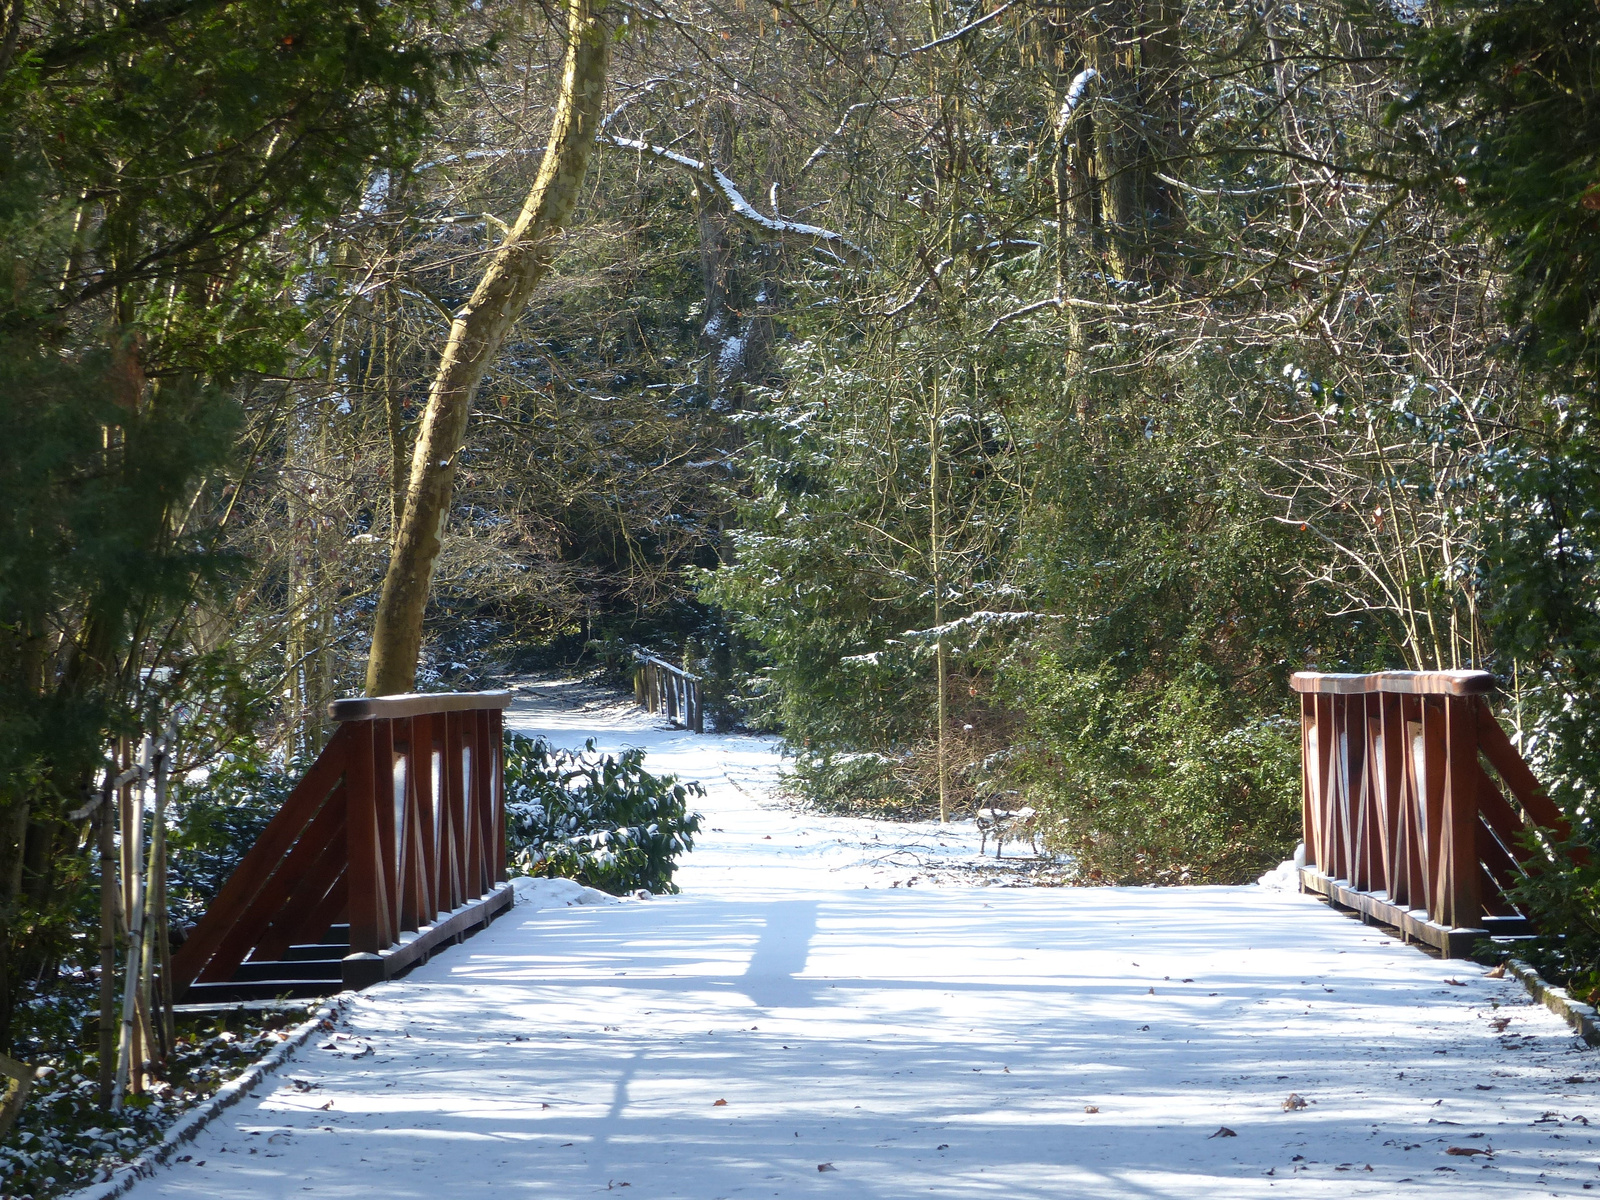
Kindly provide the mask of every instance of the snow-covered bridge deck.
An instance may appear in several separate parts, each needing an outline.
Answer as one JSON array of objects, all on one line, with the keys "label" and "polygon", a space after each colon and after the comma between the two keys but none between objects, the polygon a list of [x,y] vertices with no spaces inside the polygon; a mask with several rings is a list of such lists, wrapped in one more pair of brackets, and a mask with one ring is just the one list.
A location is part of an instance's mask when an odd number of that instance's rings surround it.
[{"label": "snow-covered bridge deck", "polygon": [[556,688],[508,713],[511,728],[650,747],[650,766],[705,781],[708,832],[680,876],[683,896],[582,907],[521,906],[481,935],[399,981],[357,996],[337,1051],[310,1048],[186,1148],[188,1159],[135,1188],[135,1197],[579,1197],[624,1189],[629,1197],[1063,1198],[1460,1195],[1520,1197],[1579,1194],[1600,1178],[1587,1118],[1600,1122],[1600,1061],[1513,981],[1491,980],[1470,964],[1435,961],[1306,897],[1247,888],[1142,890],[927,886],[976,849],[975,833],[804,816],[759,803],[777,768],[770,742],[656,730],[623,708],[559,712]]}]

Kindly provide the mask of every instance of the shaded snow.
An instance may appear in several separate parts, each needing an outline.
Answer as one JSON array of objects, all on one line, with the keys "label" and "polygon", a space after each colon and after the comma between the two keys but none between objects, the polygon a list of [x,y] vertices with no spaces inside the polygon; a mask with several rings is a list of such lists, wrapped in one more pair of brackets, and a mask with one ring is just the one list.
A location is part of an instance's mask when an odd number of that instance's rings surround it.
[{"label": "shaded snow", "polygon": [[977,847],[971,827],[893,826],[799,814],[772,804],[778,747],[769,739],[669,731],[605,699],[542,685],[509,712],[510,726],[564,743],[643,744],[648,767],[702,780],[707,832],[679,876],[682,896],[564,906],[576,891],[523,885],[535,898],[409,976],[359,994],[335,1050],[303,1049],[290,1067],[200,1135],[187,1161],[132,1189],[133,1197],[573,1198],[627,1190],[630,1197],[1005,1200],[1304,1197],[1571,1196],[1600,1181],[1592,1133],[1597,1059],[1513,981],[1489,979],[1472,964],[1438,962],[1303,895],[1254,887],[1145,890],[902,886],[910,870],[970,863]]}]

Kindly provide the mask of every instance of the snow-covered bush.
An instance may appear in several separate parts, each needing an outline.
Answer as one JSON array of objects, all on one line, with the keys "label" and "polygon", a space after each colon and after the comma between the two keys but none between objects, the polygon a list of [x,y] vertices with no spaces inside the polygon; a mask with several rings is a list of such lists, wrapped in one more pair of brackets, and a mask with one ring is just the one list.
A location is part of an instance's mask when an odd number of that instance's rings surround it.
[{"label": "snow-covered bush", "polygon": [[545,741],[508,733],[505,740],[505,778],[509,861],[512,874],[569,878],[616,895],[642,888],[656,893],[677,891],[671,880],[678,856],[692,848],[692,837],[700,828],[700,816],[688,809],[690,797],[704,795],[700,784],[651,774],[643,768],[644,750],[630,747],[617,756],[600,753],[591,738],[580,751],[557,748]]}]

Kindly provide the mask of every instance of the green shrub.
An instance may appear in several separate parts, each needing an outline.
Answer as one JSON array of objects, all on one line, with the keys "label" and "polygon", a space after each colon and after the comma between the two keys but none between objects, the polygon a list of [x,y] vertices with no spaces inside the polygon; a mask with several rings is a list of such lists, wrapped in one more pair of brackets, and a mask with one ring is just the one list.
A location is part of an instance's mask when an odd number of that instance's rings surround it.
[{"label": "green shrub", "polygon": [[697,782],[682,783],[672,776],[655,776],[643,769],[644,750],[629,747],[618,756],[600,754],[592,738],[578,751],[556,748],[546,741],[508,733],[505,739],[505,775],[509,860],[514,875],[569,878],[616,895],[643,888],[655,893],[677,892],[671,881],[678,855],[689,851],[702,818],[688,809],[690,797],[705,794]]},{"label": "green shrub", "polygon": [[1119,683],[1108,674],[1064,671],[1045,655],[1033,680],[1043,702],[1033,713],[1035,741],[1020,749],[1012,771],[1041,817],[1041,831],[1048,845],[1071,854],[1084,882],[1189,884],[1247,882],[1288,856],[1299,836],[1299,723],[1287,715],[1250,716],[1224,688],[1186,677],[1152,690]]},{"label": "green shrub", "polygon": [[169,908],[174,924],[196,922],[284,803],[302,771],[290,771],[254,752],[254,745],[247,742],[216,760],[203,778],[180,783],[174,790],[169,837]]}]

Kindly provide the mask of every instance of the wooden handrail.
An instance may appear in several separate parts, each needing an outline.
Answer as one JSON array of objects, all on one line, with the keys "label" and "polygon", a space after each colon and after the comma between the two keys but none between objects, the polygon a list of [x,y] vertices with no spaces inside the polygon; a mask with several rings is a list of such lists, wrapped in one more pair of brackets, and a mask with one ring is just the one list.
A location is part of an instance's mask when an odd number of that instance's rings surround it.
[{"label": "wooden handrail", "polygon": [[504,709],[512,703],[513,693],[507,689],[472,693],[416,693],[377,697],[360,697],[335,700],[328,705],[329,716],[341,722],[380,718],[390,719],[439,713],[491,709]]},{"label": "wooden handrail", "polygon": [[701,678],[665,660],[643,651],[635,651],[636,667],[634,679],[636,702],[650,712],[664,712],[668,720],[700,733],[705,732],[701,693]]},{"label": "wooden handrail", "polygon": [[348,928],[348,953],[343,955],[343,983],[357,988],[393,976],[429,953],[434,945],[489,920],[511,903],[506,871],[502,721],[512,693],[500,691],[399,696],[336,701],[329,707],[340,727],[172,959],[174,982],[180,991],[194,984],[221,985],[289,957],[291,946],[329,946],[330,930]]},{"label": "wooden handrail", "polygon": [[1290,683],[1302,700],[1302,814],[1306,861],[1301,884],[1457,956],[1492,930],[1514,931],[1527,925],[1507,896],[1523,869],[1521,835],[1532,825],[1564,833],[1565,822],[1497,722],[1484,697],[1494,680],[1484,671],[1386,672],[1365,675],[1296,673]]},{"label": "wooden handrail", "polygon": [[1487,672],[1475,671],[1454,671],[1420,672],[1390,671],[1367,674],[1346,674],[1298,672],[1290,676],[1291,689],[1302,694],[1337,694],[1342,695],[1376,693],[1414,695],[1448,695],[1459,696],[1488,694],[1494,687],[1494,677]]}]

